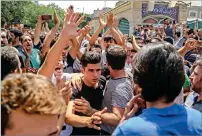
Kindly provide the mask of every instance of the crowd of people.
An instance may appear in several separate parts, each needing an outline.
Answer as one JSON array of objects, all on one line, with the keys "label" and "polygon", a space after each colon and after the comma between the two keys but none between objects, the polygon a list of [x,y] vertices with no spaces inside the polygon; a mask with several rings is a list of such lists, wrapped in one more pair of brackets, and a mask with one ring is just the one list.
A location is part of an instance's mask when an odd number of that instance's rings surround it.
[{"label": "crowd of people", "polygon": [[[1,112],[2,120],[1,135],[10,136],[16,135],[25,136],[49,136],[58,135],[62,136],[77,135],[202,135],[202,121],[201,117],[202,109],[202,46],[201,42],[202,38],[202,29],[196,30],[191,29],[184,24],[176,24],[176,22],[165,19],[163,26],[143,25],[138,25],[133,34],[129,35],[123,34],[118,28],[118,22],[112,13],[108,13],[106,22],[100,14],[99,18],[99,26],[93,34],[90,34],[90,23],[79,29],[78,27],[84,18],[78,13],[74,13],[71,5],[66,11],[63,27],[60,31],[60,22],[55,11],[52,19],[56,25],[50,30],[40,15],[35,29],[20,28],[1,29],[1,79],[2,83],[1,88]],[[103,34],[99,34],[106,26],[109,29]]]}]

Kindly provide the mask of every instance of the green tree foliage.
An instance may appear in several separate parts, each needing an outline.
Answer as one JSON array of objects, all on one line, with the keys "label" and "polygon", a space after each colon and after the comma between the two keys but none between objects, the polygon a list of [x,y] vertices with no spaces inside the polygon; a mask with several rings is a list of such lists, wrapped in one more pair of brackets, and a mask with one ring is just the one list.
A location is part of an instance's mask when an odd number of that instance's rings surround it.
[{"label": "green tree foliage", "polygon": [[87,23],[91,21],[91,15],[89,14],[85,14],[81,13],[80,16],[83,16],[84,14],[84,19],[80,25],[79,24],[79,28],[82,28],[87,25]]},{"label": "green tree foliage", "polygon": [[22,21],[23,18],[25,13],[23,9],[28,3],[31,3],[27,1],[1,1],[1,25],[2,27],[5,23],[10,24],[15,20],[17,19],[18,21]]},{"label": "green tree foliage", "polygon": [[[50,4],[46,6],[44,5],[36,4],[35,2],[29,1],[2,1],[1,4],[1,25],[3,26],[4,23],[10,24],[12,21],[12,20],[17,18],[19,21],[19,22],[27,25],[31,27],[32,28],[34,28],[37,22],[37,20],[38,16],[43,15],[53,15],[55,9],[57,14],[60,21],[61,27],[65,19],[64,18],[65,10],[61,8],[57,5],[53,3]],[[91,15],[87,14],[85,14],[85,17],[83,21],[80,25],[79,27],[81,28],[87,24],[91,19]],[[54,26],[54,23],[51,19],[49,22],[48,20],[49,28],[50,28]],[[80,14],[83,15],[83,14],[84,13]]]},{"label": "green tree foliage", "polygon": [[[54,4],[50,4],[46,6],[44,5],[38,5],[32,2],[33,3],[28,4],[24,9],[25,13],[25,15],[23,19],[23,23],[26,24],[27,24],[33,28],[37,22],[37,20],[38,16],[43,15],[53,15],[54,11],[55,8],[56,11],[58,16],[61,23],[62,24],[63,24],[63,20],[65,12],[63,9]],[[50,21],[48,21],[49,27],[53,27],[54,24],[52,20]]]}]

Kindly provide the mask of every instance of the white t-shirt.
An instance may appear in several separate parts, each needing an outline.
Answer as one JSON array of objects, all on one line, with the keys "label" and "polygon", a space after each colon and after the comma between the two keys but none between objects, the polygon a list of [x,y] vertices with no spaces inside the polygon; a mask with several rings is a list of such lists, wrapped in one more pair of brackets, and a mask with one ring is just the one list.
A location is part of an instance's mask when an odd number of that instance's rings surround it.
[{"label": "white t-shirt", "polygon": [[[60,136],[69,136],[72,132],[73,129],[72,126],[68,125],[64,123],[64,124],[66,127],[66,129],[61,131]],[[66,81],[71,79],[71,74],[67,73],[63,73],[62,75],[62,79],[64,77],[66,77]],[[56,84],[56,79],[53,73],[51,80],[51,81],[55,86]]]},{"label": "white t-shirt", "polygon": [[[62,76],[63,77],[61,78],[66,77],[66,81],[71,79],[71,74],[67,73],[63,73]],[[56,87],[56,79],[53,73],[51,80],[51,81]]]}]

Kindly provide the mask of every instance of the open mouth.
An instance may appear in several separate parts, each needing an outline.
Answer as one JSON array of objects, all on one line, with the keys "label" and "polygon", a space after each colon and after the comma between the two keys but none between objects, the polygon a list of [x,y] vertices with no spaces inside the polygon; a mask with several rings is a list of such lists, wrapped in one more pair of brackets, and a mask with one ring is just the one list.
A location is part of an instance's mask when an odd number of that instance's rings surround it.
[{"label": "open mouth", "polygon": [[56,67],[55,70],[56,71],[58,72],[62,70],[60,67]]}]

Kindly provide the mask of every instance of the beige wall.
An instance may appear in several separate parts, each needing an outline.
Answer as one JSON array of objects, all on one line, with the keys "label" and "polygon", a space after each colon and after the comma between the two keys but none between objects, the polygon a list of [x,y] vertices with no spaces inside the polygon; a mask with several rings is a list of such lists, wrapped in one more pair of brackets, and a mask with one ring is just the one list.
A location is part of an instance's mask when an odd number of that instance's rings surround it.
[{"label": "beige wall", "polygon": [[[141,16],[142,10],[142,3],[146,3],[149,1],[129,1],[120,5],[109,11],[110,12],[112,12],[117,19],[120,20],[122,18],[128,19],[130,28],[129,33],[131,34],[133,33],[133,29],[136,25],[141,24],[143,20],[142,19],[142,14]],[[187,6],[185,5],[180,4],[179,7],[179,20],[180,22],[188,20],[187,19]],[[99,21],[95,20],[92,21],[92,26],[90,27],[93,27],[95,31],[99,24]],[[108,12],[103,15],[105,20],[106,20],[107,16],[106,16]]]}]

